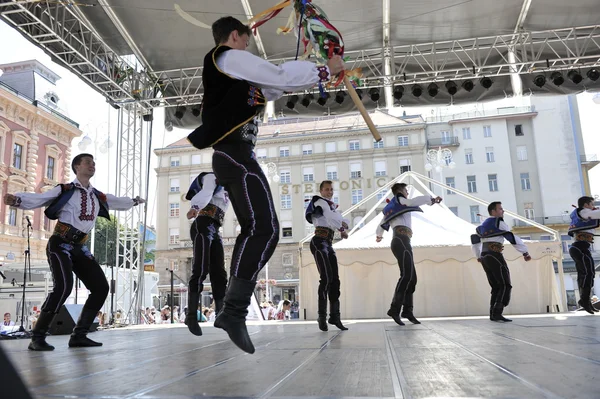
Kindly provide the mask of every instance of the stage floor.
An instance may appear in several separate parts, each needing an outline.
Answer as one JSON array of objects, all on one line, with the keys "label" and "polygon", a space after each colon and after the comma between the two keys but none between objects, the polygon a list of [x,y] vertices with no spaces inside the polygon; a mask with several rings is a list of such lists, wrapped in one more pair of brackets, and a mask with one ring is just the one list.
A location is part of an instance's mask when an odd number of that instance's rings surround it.
[{"label": "stage floor", "polygon": [[578,314],[515,317],[512,323],[498,324],[483,318],[446,318],[422,319],[423,324],[400,327],[387,320],[344,321],[349,330],[342,332],[334,328],[327,332],[320,332],[315,322],[249,322],[249,330],[257,350],[254,355],[247,355],[232,344],[224,332],[204,323],[202,337],[192,336],[184,325],[165,325],[152,328],[125,328],[92,333],[90,337],[104,343],[103,348],[71,349],[67,348],[68,336],[50,336],[47,341],[56,346],[55,352],[31,352],[27,350],[28,340],[13,340],[0,343],[37,399],[64,398],[174,398],[242,397],[305,398],[359,398],[363,397],[394,398],[600,398],[600,316]]}]

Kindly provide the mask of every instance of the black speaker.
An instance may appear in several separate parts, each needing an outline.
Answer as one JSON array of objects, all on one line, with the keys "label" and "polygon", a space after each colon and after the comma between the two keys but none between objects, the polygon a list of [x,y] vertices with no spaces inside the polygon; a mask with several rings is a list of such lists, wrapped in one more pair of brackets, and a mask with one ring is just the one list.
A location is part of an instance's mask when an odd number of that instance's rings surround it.
[{"label": "black speaker", "polygon": [[31,396],[16,370],[12,365],[10,361],[3,351],[2,347],[0,345],[0,385],[2,388],[3,397],[9,398],[32,399],[32,396]]},{"label": "black speaker", "polygon": [[[83,307],[81,304],[66,304],[61,307],[59,313],[55,316],[48,332],[52,335],[64,335],[72,333]],[[95,318],[94,322],[90,328],[90,332],[96,331],[99,324],[98,318]]]}]

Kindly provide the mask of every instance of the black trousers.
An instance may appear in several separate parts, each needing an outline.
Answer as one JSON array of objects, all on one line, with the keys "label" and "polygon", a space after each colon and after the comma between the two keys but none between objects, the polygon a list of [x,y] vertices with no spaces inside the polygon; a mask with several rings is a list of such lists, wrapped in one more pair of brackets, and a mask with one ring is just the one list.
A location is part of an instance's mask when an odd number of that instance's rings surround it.
[{"label": "black trousers", "polygon": [[74,282],[73,273],[84,283],[90,294],[84,305],[84,309],[99,311],[107,298],[109,290],[109,285],[104,273],[87,246],[68,243],[58,236],[51,236],[47,245],[46,251],[54,283],[53,291],[49,294],[42,306],[42,311],[47,312],[58,313],[72,291]]},{"label": "black trousers", "polygon": [[507,264],[502,254],[497,252],[487,251],[483,251],[481,257],[481,262],[491,288],[491,295],[490,306],[494,308],[500,308],[508,306],[511,296],[512,287],[510,277],[510,272]]},{"label": "black trousers", "polygon": [[569,253],[576,265],[578,286],[581,288],[592,288],[594,285],[595,270],[594,265],[594,261],[591,254],[590,249],[591,244],[589,242],[581,241],[575,241],[569,249]]},{"label": "black trousers", "polygon": [[331,302],[337,301],[340,296],[340,283],[337,258],[330,240],[314,236],[310,243],[310,249],[316,263],[320,277],[318,289],[318,296],[319,300],[328,300]]},{"label": "black trousers", "polygon": [[193,244],[192,274],[189,281],[189,288],[192,293],[202,292],[203,288],[203,284],[208,274],[210,274],[210,280],[214,299],[219,300],[224,298],[226,289],[227,279],[227,274],[224,265],[224,252],[222,240],[219,234],[220,224],[215,220],[206,216],[200,216],[195,219],[190,229],[190,234]]},{"label": "black trousers", "polygon": [[232,256],[230,275],[245,280],[256,281],[258,274],[272,256],[278,242],[280,229],[268,181],[251,151],[228,145],[216,147],[213,156],[213,170],[219,183],[227,190],[234,211],[241,228],[241,232],[237,237]]},{"label": "black trousers", "polygon": [[400,277],[396,286],[394,294],[390,308],[395,311],[399,312],[403,305],[406,310],[412,310],[413,306],[413,295],[415,291],[417,282],[417,276],[414,264],[413,252],[409,237],[405,235],[394,233],[391,245],[391,249],[398,262],[400,270]]}]

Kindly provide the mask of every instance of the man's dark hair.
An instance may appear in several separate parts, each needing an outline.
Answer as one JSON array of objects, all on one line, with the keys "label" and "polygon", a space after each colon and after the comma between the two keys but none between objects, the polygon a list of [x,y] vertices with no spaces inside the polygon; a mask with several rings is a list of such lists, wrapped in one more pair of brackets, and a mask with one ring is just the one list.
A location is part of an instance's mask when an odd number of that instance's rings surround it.
[{"label": "man's dark hair", "polygon": [[283,306],[286,306],[291,305],[291,302],[288,300],[284,300],[283,302]]},{"label": "man's dark hair", "polygon": [[583,196],[578,199],[578,208],[583,208],[584,206],[585,205],[591,202],[593,203],[596,200],[592,197],[587,196]]},{"label": "man's dark hair", "polygon": [[251,36],[251,30],[249,26],[245,25],[237,19],[231,16],[227,16],[219,19],[213,23],[212,28],[213,37],[215,42],[217,46],[226,42],[232,32],[237,31],[239,35],[248,34],[246,35]]},{"label": "man's dark hair", "polygon": [[333,184],[331,180],[325,180],[321,182],[319,187],[319,191],[321,191],[325,185],[333,185]]},{"label": "man's dark hair", "polygon": [[495,202],[491,202],[488,206],[488,214],[491,215],[493,210],[494,211],[497,207],[499,205],[501,205],[501,202],[499,201],[493,201]]},{"label": "man's dark hair", "polygon": [[80,164],[83,158],[84,158],[88,157],[93,159],[94,158],[93,155],[85,153],[81,153],[83,154],[79,154],[73,158],[72,163],[72,169],[75,174],[76,174],[75,166]]},{"label": "man's dark hair", "polygon": [[393,185],[391,189],[393,195],[395,196],[400,195],[404,197],[404,196],[401,192],[403,189],[407,187],[407,184],[403,183],[397,183]]}]

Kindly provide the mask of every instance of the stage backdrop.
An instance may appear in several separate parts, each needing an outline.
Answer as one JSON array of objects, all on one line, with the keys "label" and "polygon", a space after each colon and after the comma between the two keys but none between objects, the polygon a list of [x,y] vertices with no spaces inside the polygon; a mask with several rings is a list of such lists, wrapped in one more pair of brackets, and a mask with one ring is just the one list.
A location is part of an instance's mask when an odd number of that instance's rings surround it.
[{"label": "stage backdrop", "polygon": [[[475,226],[457,217],[445,205],[423,206],[424,213],[412,213],[413,246],[418,282],[414,298],[414,314],[419,317],[454,316],[489,315],[490,288],[481,264],[477,262],[471,250],[470,237],[475,231]],[[399,268],[390,248],[392,233],[386,232],[382,241],[377,244],[375,231],[382,218],[381,213],[346,240],[339,241],[334,246],[338,259],[341,284],[341,310],[343,319],[385,318],[399,277]],[[505,243],[504,255],[509,265],[513,288],[511,302],[504,314],[523,314],[546,313],[548,309],[555,312],[559,299],[552,259],[558,256],[560,243],[551,241],[526,241],[532,260],[528,263],[509,243]],[[301,308],[306,310],[307,319],[316,319],[317,301],[317,291],[319,275],[307,243],[301,252],[300,287]]]}]

